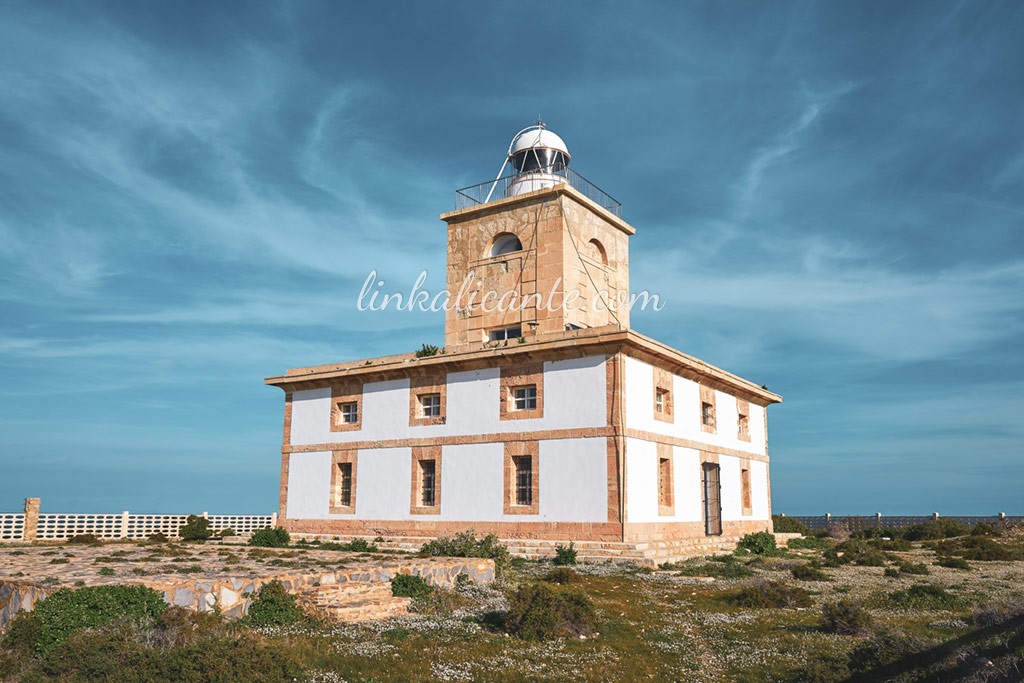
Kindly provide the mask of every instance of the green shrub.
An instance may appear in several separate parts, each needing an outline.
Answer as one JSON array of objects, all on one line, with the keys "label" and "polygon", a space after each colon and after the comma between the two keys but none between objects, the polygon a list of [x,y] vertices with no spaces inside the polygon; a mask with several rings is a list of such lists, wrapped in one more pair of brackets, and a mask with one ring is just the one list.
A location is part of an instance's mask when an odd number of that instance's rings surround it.
[{"label": "green shrub", "polygon": [[806,537],[790,539],[787,543],[787,547],[791,549],[824,549],[829,547],[833,544],[829,539],[810,536]]},{"label": "green shrub", "polygon": [[582,577],[572,568],[563,566],[551,570],[544,576],[543,580],[551,583],[564,584],[581,583]]},{"label": "green shrub", "polygon": [[962,558],[958,557],[943,556],[945,557],[939,557],[936,563],[939,566],[950,568],[965,570],[969,571],[971,568],[970,564]]},{"label": "green shrub", "polygon": [[909,541],[932,540],[950,538],[968,535],[971,531],[970,526],[958,520],[941,518],[931,520],[923,524],[904,527],[902,537]]},{"label": "green shrub", "polygon": [[887,567],[884,572],[884,576],[892,578],[900,578],[902,573],[896,568],[891,567]]},{"label": "green shrub", "polygon": [[747,534],[741,539],[738,545],[758,555],[772,554],[776,549],[775,537],[767,531],[757,532],[758,533]]},{"label": "green shrub", "polygon": [[391,579],[392,596],[418,598],[427,597],[434,589],[424,581],[421,577],[404,574],[398,574]]},{"label": "green shrub", "polygon": [[806,581],[831,581],[831,577],[821,570],[821,563],[816,560],[814,560],[809,563],[800,565],[791,569],[792,576],[796,579]]},{"label": "green shrub", "polygon": [[255,625],[260,626],[284,625],[296,622],[305,615],[297,604],[296,597],[288,592],[280,582],[275,580],[262,585],[257,595],[249,604],[246,618]]},{"label": "green shrub", "polygon": [[453,537],[440,537],[423,545],[420,552],[425,555],[455,557],[470,557],[489,558],[494,560],[498,572],[508,566],[511,557],[506,547],[498,541],[493,534],[477,540],[472,530],[468,530]]},{"label": "green shrub", "polygon": [[740,607],[755,608],[790,608],[810,606],[811,602],[809,593],[805,589],[790,586],[782,581],[761,580],[743,588],[732,596],[732,601]]},{"label": "green shrub", "polygon": [[76,535],[68,539],[67,542],[72,544],[93,545],[98,545],[102,544],[102,540],[93,534],[89,533],[85,534]]},{"label": "green shrub", "polygon": [[236,535],[233,529],[229,527],[219,530],[217,535],[221,537],[228,537]]},{"label": "green shrub", "polygon": [[147,541],[149,543],[158,544],[167,543],[170,541],[165,534],[158,532],[148,536]]},{"label": "green shrub", "polygon": [[930,574],[928,567],[922,563],[914,563],[900,559],[898,562],[899,571],[904,574],[921,575],[926,575]]},{"label": "green shrub", "polygon": [[878,629],[871,637],[857,645],[849,656],[849,667],[854,673],[870,671],[907,658],[919,652],[928,647],[929,643],[916,636],[908,635],[899,630],[886,627]]},{"label": "green shrub", "polygon": [[569,546],[556,545],[556,555],[553,562],[557,565],[573,565],[577,564],[577,552],[574,547],[574,544],[571,540]]},{"label": "green shrub", "polygon": [[29,657],[39,639],[41,632],[41,626],[35,611],[19,611],[14,617],[0,640],[0,647],[6,650],[18,653],[24,657]]},{"label": "green shrub", "polygon": [[773,524],[773,528],[776,533],[799,533],[805,536],[810,535],[810,529],[804,524],[797,519],[783,515],[772,515]]},{"label": "green shrub", "polygon": [[288,644],[266,640],[246,634],[197,640],[175,648],[149,647],[144,643],[152,632],[142,633],[123,627],[115,630],[89,631],[76,634],[66,642],[50,650],[26,680],[96,681],[145,681],[155,683],[190,682],[245,683],[252,681],[281,681],[304,680],[305,672],[293,647]]},{"label": "green shrub", "polygon": [[891,606],[920,609],[949,609],[957,606],[961,602],[958,598],[939,586],[931,584],[916,584],[907,589],[895,591],[888,595],[888,600]]},{"label": "green shrub", "polygon": [[251,536],[248,542],[250,546],[261,547],[271,547],[275,548],[286,547],[290,540],[290,535],[283,527],[272,528],[268,527],[262,529],[256,530]]},{"label": "green shrub", "polygon": [[204,541],[212,535],[212,531],[209,528],[210,523],[207,518],[194,515],[189,515],[186,520],[186,524],[179,529],[179,536],[186,541]]},{"label": "green shrub", "polygon": [[991,524],[984,522],[979,522],[972,527],[970,532],[972,536],[995,536],[1000,535]]},{"label": "green shrub", "polygon": [[99,570],[98,574],[102,576],[113,576],[117,573],[111,568],[107,567],[103,567]]},{"label": "green shrub", "polygon": [[39,631],[34,650],[38,654],[67,639],[69,635],[78,629],[101,626],[122,618],[130,618],[146,623],[151,623],[161,616],[167,607],[161,593],[147,587],[111,585],[80,588],[76,590],[60,589],[37,603],[33,610],[39,625]]},{"label": "green shrub", "polygon": [[845,556],[839,556],[835,547],[829,547],[824,550],[822,555],[824,567],[837,568],[849,562],[851,557]]},{"label": "green shrub", "polygon": [[441,349],[437,346],[426,344],[422,344],[420,349],[415,352],[415,357],[420,358],[434,356],[438,354]]},{"label": "green shrub", "polygon": [[929,544],[939,555],[950,556],[959,556],[966,560],[983,561],[1010,561],[1016,559],[1024,559],[1020,552],[1012,552],[1004,545],[990,538],[982,536],[972,536],[961,538]]},{"label": "green shrub", "polygon": [[542,640],[564,637],[590,636],[596,631],[597,623],[596,611],[590,598],[579,588],[556,588],[544,583],[522,585],[511,597],[507,626],[514,635],[527,640]]},{"label": "green shrub", "polygon": [[727,579],[735,579],[744,578],[755,575],[755,572],[731,555],[711,557],[711,561],[700,565],[692,565],[680,564],[670,565],[666,563],[662,568],[679,569],[679,575],[686,576],[712,576]]},{"label": "green shrub", "polygon": [[835,603],[830,603],[822,605],[822,616],[821,625],[824,630],[842,635],[862,635],[871,625],[873,620],[869,612],[862,607],[859,603],[851,600],[842,599]]},{"label": "green shrub", "polygon": [[793,673],[791,680],[795,683],[837,683],[849,680],[850,672],[847,656],[828,652],[819,653],[812,653],[802,666]]}]

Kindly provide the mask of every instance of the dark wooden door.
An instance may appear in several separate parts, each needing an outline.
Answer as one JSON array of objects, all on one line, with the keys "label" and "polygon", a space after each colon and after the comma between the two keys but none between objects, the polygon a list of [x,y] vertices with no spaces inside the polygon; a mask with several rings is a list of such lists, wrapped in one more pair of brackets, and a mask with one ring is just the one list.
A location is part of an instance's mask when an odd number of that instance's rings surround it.
[{"label": "dark wooden door", "polygon": [[703,463],[702,471],[705,525],[706,535],[722,535],[720,471],[719,465],[714,463]]}]

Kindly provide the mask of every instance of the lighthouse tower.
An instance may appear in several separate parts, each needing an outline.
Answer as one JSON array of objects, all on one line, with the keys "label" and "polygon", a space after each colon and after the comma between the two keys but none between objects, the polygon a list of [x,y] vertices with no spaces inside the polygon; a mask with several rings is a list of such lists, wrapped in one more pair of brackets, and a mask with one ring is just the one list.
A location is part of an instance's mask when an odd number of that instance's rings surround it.
[{"label": "lighthouse tower", "polygon": [[[611,326],[624,330],[629,324],[629,309],[616,303],[628,296],[628,238],[636,231],[620,218],[621,207],[615,200],[568,167],[571,157],[564,140],[541,123],[520,130],[511,140],[498,180],[457,191],[462,206],[440,217],[448,223],[447,291],[464,294],[446,314],[445,348],[522,339],[564,331]],[[485,299],[488,292],[510,293],[502,303],[518,302],[513,309]]]}]

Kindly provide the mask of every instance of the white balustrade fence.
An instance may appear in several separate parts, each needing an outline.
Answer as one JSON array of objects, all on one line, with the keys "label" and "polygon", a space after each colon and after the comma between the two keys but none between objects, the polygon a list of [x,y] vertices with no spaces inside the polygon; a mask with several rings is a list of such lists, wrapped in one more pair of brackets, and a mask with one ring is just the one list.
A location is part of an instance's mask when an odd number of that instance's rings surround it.
[{"label": "white balustrade fence", "polygon": [[[0,513],[0,541],[45,540],[63,540],[80,534],[92,534],[101,539],[144,539],[158,532],[170,538],[178,537],[180,528],[187,523],[188,514],[135,514],[125,511],[121,513],[107,514],[39,513],[34,530],[26,527],[26,513]],[[236,535],[247,536],[260,528],[277,527],[277,514],[263,515],[210,515],[204,512],[201,516],[210,520],[210,528],[215,534],[225,529],[231,529]]]},{"label": "white balustrade fence", "polygon": [[25,515],[22,513],[0,513],[0,542],[4,541],[19,540],[23,537],[24,521]]}]

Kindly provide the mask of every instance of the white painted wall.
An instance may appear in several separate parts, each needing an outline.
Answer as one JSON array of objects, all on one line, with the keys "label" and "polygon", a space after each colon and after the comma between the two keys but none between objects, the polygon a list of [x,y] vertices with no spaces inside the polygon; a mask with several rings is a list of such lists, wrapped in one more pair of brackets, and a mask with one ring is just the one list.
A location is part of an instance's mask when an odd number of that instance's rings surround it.
[{"label": "white painted wall", "polygon": [[[659,515],[657,486],[658,482],[658,462],[657,445],[653,442],[632,438],[626,438],[627,523],[672,522],[699,522],[702,518],[701,464],[699,450],[673,446],[673,470],[675,505],[675,515]],[[740,457],[719,455],[721,487],[722,521],[759,520],[768,519],[768,484],[766,463],[750,460],[752,499],[751,515],[742,516],[742,486]]]},{"label": "white painted wall", "polygon": [[604,426],[607,421],[605,360],[604,356],[544,362],[544,416],[536,420],[499,420],[500,371],[496,368],[448,374],[445,425],[409,426],[409,380],[402,379],[364,384],[363,388],[361,429],[356,431],[330,432],[330,388],[294,392],[292,402],[291,444],[296,445],[358,441],[592,427]]},{"label": "white painted wall", "polygon": [[738,414],[735,397],[720,391],[715,392],[717,434],[706,433],[700,427],[699,386],[696,382],[677,376],[673,379],[674,422],[668,423],[654,419],[654,391],[653,366],[636,359],[626,356],[624,373],[625,385],[625,427],[631,428],[763,455],[765,451],[764,434],[765,409],[751,402],[749,420],[750,442],[739,440],[737,426]]},{"label": "white painted wall", "polygon": [[607,447],[605,438],[549,440],[539,442],[539,515],[504,515],[503,443],[443,446],[441,466],[441,512],[435,516],[411,515],[409,511],[411,483],[411,448],[359,449],[356,471],[356,509],[354,514],[329,514],[329,497],[331,457],[329,452],[295,453],[290,455],[287,512],[288,518],[309,519],[418,520],[459,521],[515,522],[536,521],[607,522]]}]

